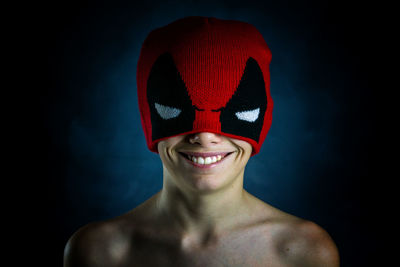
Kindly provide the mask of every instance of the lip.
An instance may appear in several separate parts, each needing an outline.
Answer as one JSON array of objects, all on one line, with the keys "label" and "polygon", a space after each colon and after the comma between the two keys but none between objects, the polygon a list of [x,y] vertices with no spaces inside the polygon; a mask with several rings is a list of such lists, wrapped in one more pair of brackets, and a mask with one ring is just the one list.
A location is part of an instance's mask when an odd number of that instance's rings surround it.
[{"label": "lip", "polygon": [[[188,152],[180,151],[179,154],[190,164],[195,167],[202,169],[210,169],[215,167],[223,163],[225,160],[226,159],[230,157],[230,155],[234,153],[234,151],[230,152]],[[200,156],[203,157],[207,157],[219,155],[224,155],[224,156],[221,160],[211,164],[202,164],[196,163],[187,158],[184,154],[183,156],[182,153],[198,157]]]},{"label": "lip", "polygon": [[191,156],[200,157],[210,157],[220,155],[223,157],[230,153],[234,152],[233,151],[223,152],[200,152],[182,151],[178,151],[180,152]]}]

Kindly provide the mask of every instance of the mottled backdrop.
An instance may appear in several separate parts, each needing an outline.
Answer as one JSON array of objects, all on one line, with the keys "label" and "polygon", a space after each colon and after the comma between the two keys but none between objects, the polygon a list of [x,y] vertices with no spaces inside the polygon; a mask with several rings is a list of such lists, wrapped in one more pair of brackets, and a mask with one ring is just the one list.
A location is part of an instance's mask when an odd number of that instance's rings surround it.
[{"label": "mottled backdrop", "polygon": [[368,215],[373,204],[370,191],[373,187],[372,181],[378,171],[373,163],[376,144],[376,121],[373,72],[375,67],[370,55],[378,41],[372,33],[375,29],[371,20],[371,7],[358,3],[349,4],[332,1],[173,1],[160,1],[141,3],[114,1],[96,1],[75,3],[64,1],[48,6],[43,5],[40,14],[47,79],[40,94],[43,126],[41,135],[44,142],[45,182],[44,188],[49,246],[46,251],[48,261],[53,260],[53,266],[61,264],[63,249],[70,235],[80,227],[90,222],[110,218],[127,212],[159,191],[162,185],[162,166],[158,155],[147,150],[141,126],[136,93],[136,66],[142,42],[150,31],[185,16],[198,15],[247,21],[257,27],[264,37],[272,52],[271,71],[271,93],[275,103],[271,129],[259,154],[251,158],[245,172],[245,189],[268,203],[294,215],[316,222],[328,231],[338,246],[343,266],[369,266],[379,245],[376,241],[377,233],[370,230],[374,222]]}]

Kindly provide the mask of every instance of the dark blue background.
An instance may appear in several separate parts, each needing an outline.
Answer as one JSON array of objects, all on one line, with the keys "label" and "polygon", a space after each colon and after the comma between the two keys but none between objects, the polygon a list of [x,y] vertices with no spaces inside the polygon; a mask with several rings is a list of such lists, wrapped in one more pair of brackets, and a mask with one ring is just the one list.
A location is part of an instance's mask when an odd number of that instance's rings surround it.
[{"label": "dark blue background", "polygon": [[284,211],[317,223],[328,231],[338,246],[343,266],[374,266],[375,255],[380,245],[374,226],[377,220],[369,214],[378,207],[374,199],[374,179],[380,171],[376,156],[378,135],[375,90],[377,85],[374,74],[378,66],[373,55],[379,42],[372,7],[360,2],[349,3],[334,1],[177,1],[149,1],[145,3],[100,1],[74,3],[61,1],[56,4],[37,6],[38,37],[43,53],[39,55],[45,62],[45,82],[40,91],[41,127],[38,134],[41,145],[43,173],[42,193],[44,210],[47,219],[45,224],[48,243],[46,259],[54,264],[61,264],[63,249],[68,238],[80,227],[90,222],[114,217],[130,210],[160,190],[162,185],[162,166],[158,155],[147,150],[141,126],[136,93],[136,66],[142,42],[150,31],[185,16],[198,15],[247,21],[258,28],[272,51],[271,74],[271,93],[275,103],[272,126],[260,153],[250,159],[245,172],[245,189],[268,203]]}]

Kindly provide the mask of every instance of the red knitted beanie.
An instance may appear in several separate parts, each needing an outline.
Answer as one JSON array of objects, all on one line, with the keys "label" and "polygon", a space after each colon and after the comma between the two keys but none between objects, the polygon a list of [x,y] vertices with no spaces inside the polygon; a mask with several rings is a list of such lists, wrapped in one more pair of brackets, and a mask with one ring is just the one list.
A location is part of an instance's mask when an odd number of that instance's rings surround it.
[{"label": "red knitted beanie", "polygon": [[199,132],[211,132],[246,141],[253,146],[252,156],[258,153],[270,127],[272,119],[273,101],[270,94],[270,83],[269,64],[271,60],[271,53],[265,41],[259,31],[251,24],[239,21],[218,19],[213,17],[190,16],[175,21],[163,27],[155,29],[148,34],[141,49],[137,67],[137,78],[138,98],[141,120],[145,135],[148,148],[158,154],[157,142],[174,136]]}]

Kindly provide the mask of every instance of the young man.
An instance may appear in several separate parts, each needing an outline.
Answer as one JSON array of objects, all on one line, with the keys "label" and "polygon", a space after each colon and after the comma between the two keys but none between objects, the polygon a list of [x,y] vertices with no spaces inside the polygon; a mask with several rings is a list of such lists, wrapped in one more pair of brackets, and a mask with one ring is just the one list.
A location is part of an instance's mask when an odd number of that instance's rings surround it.
[{"label": "young man", "polygon": [[142,123],[149,149],[159,154],[163,165],[163,187],[161,191],[145,202],[128,213],[106,221],[88,224],[77,231],[66,244],[64,267],[135,266],[331,266],[339,266],[339,256],[336,246],[328,234],[316,224],[285,213],[256,198],[244,190],[243,185],[245,167],[250,157],[258,153],[271,124],[273,104],[269,88],[269,65],[271,58],[270,50],[259,32],[251,25],[244,22],[195,16],[183,18],[151,32],[142,46],[137,72],[138,94]]}]

